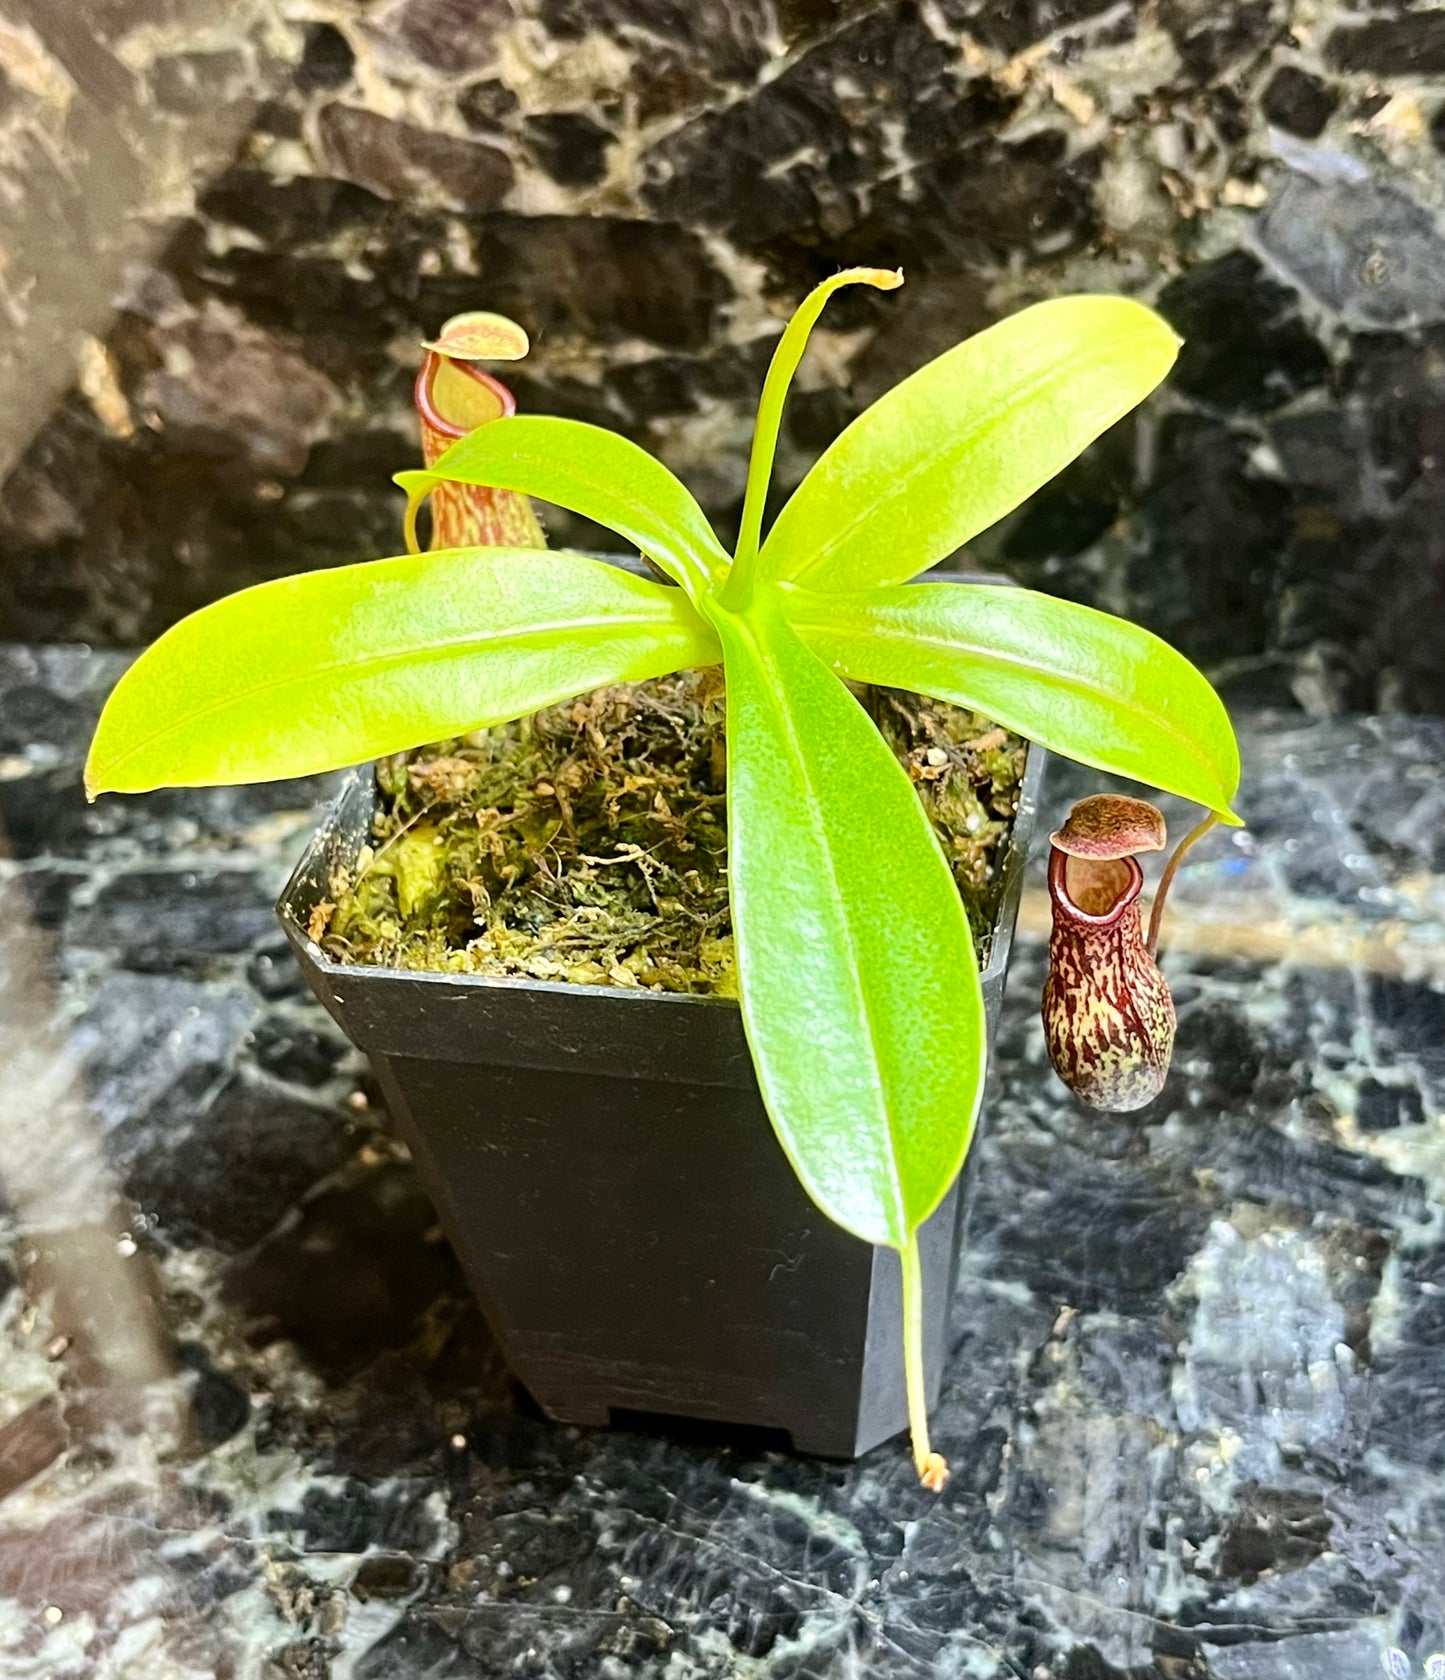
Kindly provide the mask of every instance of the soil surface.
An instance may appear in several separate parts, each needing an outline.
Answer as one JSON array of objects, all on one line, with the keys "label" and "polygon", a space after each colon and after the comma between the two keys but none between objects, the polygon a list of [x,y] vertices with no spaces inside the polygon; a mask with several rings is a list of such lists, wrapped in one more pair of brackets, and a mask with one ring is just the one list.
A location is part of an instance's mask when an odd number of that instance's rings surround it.
[{"label": "soil surface", "polygon": [[[349,871],[333,880],[333,903],[319,905],[310,930],[331,957],[353,963],[726,995],[736,992],[726,871],[724,700],[720,674],[714,669],[603,689],[524,719],[382,761],[376,769],[382,798],[371,839]],[[999,861],[1008,842],[1024,764],[1023,743],[972,712],[896,690],[870,690],[863,700],[914,782],[950,860],[978,940],[984,940],[992,923]]]}]

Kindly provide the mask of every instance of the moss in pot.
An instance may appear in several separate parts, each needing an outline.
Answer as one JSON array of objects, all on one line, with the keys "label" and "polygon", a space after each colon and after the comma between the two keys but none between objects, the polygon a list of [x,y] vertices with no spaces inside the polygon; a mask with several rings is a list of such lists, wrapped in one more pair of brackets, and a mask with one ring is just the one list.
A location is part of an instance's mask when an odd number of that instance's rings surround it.
[{"label": "moss in pot", "polygon": [[[309,918],[308,931],[332,960],[412,970],[643,987],[684,994],[735,997],[738,989],[727,887],[723,697],[714,672],[686,672],[640,684],[603,689],[507,725],[387,760],[378,769],[379,805],[366,846]],[[976,945],[985,952],[998,911],[1002,858],[1009,844],[1025,765],[1024,743],[970,711],[893,690],[869,690],[864,702],[925,803],[970,919]]]},{"label": "moss in pot", "polygon": [[[268,583],[208,607],[169,631],[122,679],[102,716],[87,771],[92,793],[287,777],[407,752],[422,741],[457,740],[603,687],[720,666],[726,741],[727,886],[741,1021],[757,1094],[799,1185],[841,1232],[899,1257],[901,1368],[917,1471],[934,1488],[948,1472],[928,1440],[925,1324],[939,1319],[923,1288],[929,1233],[953,1194],[981,1101],[988,1039],[984,997],[965,905],[916,786],[849,684],[877,685],[967,708],[1038,745],[1183,796],[1230,823],[1239,759],[1226,713],[1202,676],[1157,638],[1111,616],[1009,586],[909,581],[1001,517],[1150,391],[1171,365],[1178,341],[1151,311],[1121,298],[1081,296],[1037,304],[944,354],[877,401],[822,456],[762,540],[762,511],[787,387],[826,297],[844,283],[893,288],[899,276],[851,269],[816,288],[784,332],[763,389],[737,550],[729,557],[687,489],[645,452],[601,428],[543,417],[489,416],[403,482],[412,510],[433,491],[465,508],[460,485],[567,506],[628,538],[669,584],[513,537],[510,547],[456,546]],[[530,1028],[497,1001],[519,982],[374,971],[375,982],[407,982],[408,1031],[366,1044],[365,1002],[332,1004],[387,1069],[414,1062],[422,1039],[445,1041],[450,1003],[487,992],[465,1031],[504,1038],[525,1067],[536,1043],[567,1038],[563,1019],[610,1019],[614,1054],[594,1057],[607,1078],[678,1079],[647,1061],[657,1047],[629,1042],[615,1005],[635,995],[627,984],[529,986]],[[678,997],[668,1019],[677,1058],[695,1058],[698,1092],[737,1083],[725,1053],[722,1004]],[[445,1214],[457,1173],[484,1170],[491,1122],[521,1124],[502,1080],[469,1136],[421,1161]],[[369,833],[376,800],[365,788],[307,864],[312,889],[326,886]],[[494,318],[458,324],[442,360],[519,353]],[[555,1256],[541,1248],[512,1261],[555,1294]],[[723,1310],[703,1282],[679,1309],[695,1318]],[[631,1182],[604,1154],[590,1164],[624,1197]]]}]

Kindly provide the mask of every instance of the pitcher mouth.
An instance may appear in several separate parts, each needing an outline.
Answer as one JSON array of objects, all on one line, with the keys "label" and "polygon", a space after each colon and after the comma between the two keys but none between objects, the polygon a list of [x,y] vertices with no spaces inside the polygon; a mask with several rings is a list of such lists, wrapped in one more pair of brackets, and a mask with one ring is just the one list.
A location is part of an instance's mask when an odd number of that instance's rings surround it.
[{"label": "pitcher mouth", "polygon": [[[516,415],[516,400],[509,388],[473,364],[453,360],[428,350],[419,370],[414,388],[414,403],[425,425],[450,442],[456,440],[483,423]],[[439,378],[443,389],[437,391]]]},{"label": "pitcher mouth", "polygon": [[[1127,908],[1137,900],[1143,885],[1143,872],[1135,857],[1102,860],[1086,859],[1073,856],[1055,847],[1051,852],[1048,878],[1051,897],[1076,923],[1095,928],[1107,928],[1116,924]],[[1096,895],[1111,888],[1116,879],[1118,885],[1105,910],[1091,911],[1082,907],[1075,896],[1086,889]]]}]

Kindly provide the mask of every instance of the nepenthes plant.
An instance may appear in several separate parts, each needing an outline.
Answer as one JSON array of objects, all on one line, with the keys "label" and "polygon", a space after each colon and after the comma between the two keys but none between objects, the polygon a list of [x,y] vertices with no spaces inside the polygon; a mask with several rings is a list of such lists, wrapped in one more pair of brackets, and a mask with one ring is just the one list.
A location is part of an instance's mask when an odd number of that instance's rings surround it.
[{"label": "nepenthes plant", "polygon": [[[1229,823],[1240,763],[1227,712],[1200,672],[1157,637],[1114,616],[1022,589],[912,581],[1011,510],[1142,399],[1170,369],[1179,341],[1150,309],[1120,297],[1081,295],[1039,303],[962,342],[884,394],[828,447],[764,534],[763,513],[787,390],[827,297],[849,283],[893,289],[901,275],[854,268],[817,286],[782,333],[761,394],[737,545],[730,556],[686,486],[641,447],[594,425],[480,407],[476,428],[399,481],[409,496],[408,530],[430,494],[448,547],[268,582],[211,605],[169,630],[123,677],[101,717],[86,771],[90,793],[284,778],[349,765],[519,717],[593,688],[721,663],[725,679],[729,888],[743,1020],[764,1101],[782,1147],[815,1205],[860,1240],[898,1251],[904,1287],[904,1356],[915,1464],[926,1485],[939,1487],[948,1470],[929,1443],[922,1364],[918,1230],[958,1176],[973,1131],[985,1077],[985,1025],[975,952],[961,898],[914,788],[847,683],[889,685],[968,707],[1049,750],[1187,798]],[[619,532],[670,582],[637,577],[595,558],[541,548],[534,529],[467,525],[458,486],[544,499]],[[516,356],[526,340],[495,318],[477,317],[446,341],[453,356]]]}]

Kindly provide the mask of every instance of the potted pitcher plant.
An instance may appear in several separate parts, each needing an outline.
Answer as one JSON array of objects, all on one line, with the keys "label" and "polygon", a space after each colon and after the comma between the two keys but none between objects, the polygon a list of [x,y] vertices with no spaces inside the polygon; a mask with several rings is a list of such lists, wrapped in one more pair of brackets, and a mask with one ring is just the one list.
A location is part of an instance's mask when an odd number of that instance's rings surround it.
[{"label": "potted pitcher plant", "polygon": [[[1240,765],[1226,711],[1202,675],[1162,641],[1119,618],[993,580],[917,579],[1038,488],[1165,377],[1178,340],[1146,306],[1093,294],[1038,303],[957,345],[881,397],[827,448],[765,533],[763,512],[787,389],[825,300],[842,285],[898,286],[901,275],[854,268],[820,284],[783,330],[762,390],[737,543],[729,554],[691,493],[660,462],[621,436],[574,420],[516,415],[507,389],[477,364],[522,355],[526,336],[496,315],[459,316],[429,346],[418,386],[426,465],[398,477],[408,496],[408,554],[269,582],[210,605],[169,630],[123,676],[100,719],[87,770],[91,795],[296,776],[361,763],[283,895],[281,914],[312,987],[373,1064],[512,1367],[551,1416],[599,1424],[620,1408],[787,1428],[799,1448],[850,1455],[910,1426],[918,1475],[936,1488],[948,1472],[928,1436],[966,1202],[959,1176],[976,1124],[1042,750],[1174,792],[1228,823]],[[1049,1002],[1051,1052],[1086,1097],[1129,1104],[1149,1087],[1125,1072],[1168,1063],[1164,1030],[1119,1036],[1140,979],[1136,855],[1163,837],[1138,811],[1062,832],[1054,904],[1064,920]],[[706,876],[719,984],[670,990],[662,968],[613,942],[599,961],[566,954],[607,911],[607,881],[628,870],[637,917],[663,916]],[[532,496],[608,526],[641,556],[628,564],[545,547]],[[359,896],[397,937],[426,914],[430,970],[349,938]],[[1001,833],[986,869],[989,912],[972,928],[958,861],[977,812]],[[881,701],[902,695],[923,736],[887,739]],[[679,695],[713,731],[710,752],[684,752]],[[525,876],[550,908],[508,919],[501,911]],[[978,803],[960,828],[939,827],[948,788]],[[574,844],[584,806],[614,825]],[[417,552],[418,509],[431,497],[432,548]],[[668,723],[638,751],[640,713]],[[1010,752],[1016,777],[1001,794],[996,765]],[[527,939],[532,968],[506,966]]]}]

